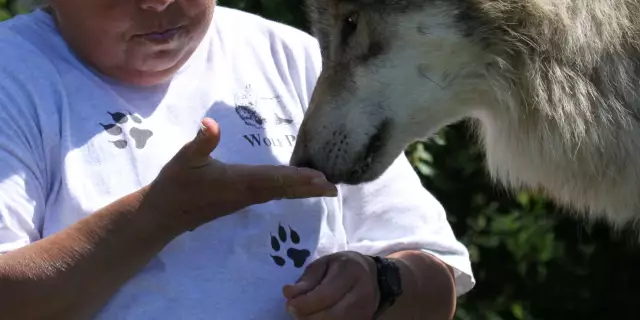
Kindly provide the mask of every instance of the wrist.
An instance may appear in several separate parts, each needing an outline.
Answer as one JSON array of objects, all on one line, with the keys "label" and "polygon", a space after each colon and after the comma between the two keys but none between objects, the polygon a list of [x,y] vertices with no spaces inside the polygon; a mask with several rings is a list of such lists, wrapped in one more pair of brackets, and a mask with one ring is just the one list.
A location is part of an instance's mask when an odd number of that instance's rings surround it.
[{"label": "wrist", "polygon": [[190,223],[181,215],[179,210],[169,205],[165,204],[167,198],[155,193],[152,185],[146,185],[133,194],[137,198],[138,204],[136,211],[136,218],[144,225],[154,232],[162,236],[173,238],[196,227]]},{"label": "wrist", "polygon": [[374,319],[378,318],[394,305],[398,299],[403,295],[403,282],[401,269],[397,262],[393,259],[377,256],[370,256],[375,266],[375,283],[377,287],[376,302],[376,306],[374,315]]},{"label": "wrist", "polygon": [[428,319],[452,319],[455,312],[456,304],[455,279],[451,268],[437,257],[424,252],[409,250],[395,253],[387,257],[394,260],[398,266],[401,274],[404,294],[398,300],[390,311],[387,319],[410,318],[429,313]]}]

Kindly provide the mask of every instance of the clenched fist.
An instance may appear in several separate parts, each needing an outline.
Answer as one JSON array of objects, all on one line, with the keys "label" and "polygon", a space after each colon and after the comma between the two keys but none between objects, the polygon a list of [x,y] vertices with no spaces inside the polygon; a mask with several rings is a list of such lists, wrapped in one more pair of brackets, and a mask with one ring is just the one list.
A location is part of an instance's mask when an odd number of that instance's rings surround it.
[{"label": "clenched fist", "polygon": [[377,284],[377,274],[375,262],[369,257],[356,252],[345,251],[336,253],[322,257],[310,264],[296,283],[292,285],[288,285],[283,288],[283,293],[287,301],[287,308],[294,318],[300,320],[371,320],[377,308],[380,295]]}]

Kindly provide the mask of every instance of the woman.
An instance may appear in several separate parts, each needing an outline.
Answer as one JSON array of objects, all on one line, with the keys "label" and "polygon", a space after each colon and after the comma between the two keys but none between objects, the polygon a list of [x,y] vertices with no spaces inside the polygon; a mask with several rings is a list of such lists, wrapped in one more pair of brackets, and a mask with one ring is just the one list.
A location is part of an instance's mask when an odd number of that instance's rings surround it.
[{"label": "woman", "polygon": [[466,248],[455,239],[441,206],[422,186],[404,156],[378,181],[357,187],[330,185],[318,171],[287,166],[305,108],[321,66],[317,42],[304,32],[242,12],[217,6],[210,0],[52,0],[46,8],[0,23],[0,140],[0,297],[4,317],[12,319],[38,318],[159,319],[283,319],[289,314],[297,319],[370,319],[374,314],[386,319],[451,319],[457,296],[471,290],[474,281]]}]

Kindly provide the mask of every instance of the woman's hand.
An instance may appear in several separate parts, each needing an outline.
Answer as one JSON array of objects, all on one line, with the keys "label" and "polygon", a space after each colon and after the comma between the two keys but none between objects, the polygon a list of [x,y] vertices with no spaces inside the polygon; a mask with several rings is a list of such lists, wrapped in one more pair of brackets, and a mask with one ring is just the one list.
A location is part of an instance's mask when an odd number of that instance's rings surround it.
[{"label": "woman's hand", "polygon": [[270,200],[337,196],[337,188],[327,181],[322,173],[310,169],[279,165],[260,165],[256,166],[224,163],[210,157],[211,152],[216,148],[220,140],[220,128],[214,120],[206,117],[202,123],[202,127],[195,139],[186,144],[177,153],[163,168],[156,179],[149,185],[144,193],[143,203],[154,215],[170,224],[181,222],[182,227],[190,230],[217,218],[225,216],[251,205],[269,202]]},{"label": "woman's hand", "polygon": [[345,251],[324,256],[313,262],[306,268],[303,274],[295,284],[287,285],[283,288],[283,293],[287,301],[287,308],[295,320],[367,320],[372,318],[377,308],[380,294],[377,283],[377,270],[374,260],[369,257],[356,252]]}]

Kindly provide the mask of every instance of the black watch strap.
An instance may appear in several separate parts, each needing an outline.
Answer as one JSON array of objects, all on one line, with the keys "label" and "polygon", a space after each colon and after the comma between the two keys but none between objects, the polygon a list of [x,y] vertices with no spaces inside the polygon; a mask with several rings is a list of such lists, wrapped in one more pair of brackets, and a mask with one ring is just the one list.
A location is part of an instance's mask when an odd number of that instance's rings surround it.
[{"label": "black watch strap", "polygon": [[394,304],[396,300],[403,292],[400,271],[396,263],[390,259],[377,256],[371,256],[376,265],[377,271],[377,282],[380,294],[380,300],[376,311],[374,314],[374,319],[376,319]]}]

